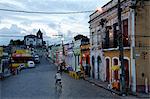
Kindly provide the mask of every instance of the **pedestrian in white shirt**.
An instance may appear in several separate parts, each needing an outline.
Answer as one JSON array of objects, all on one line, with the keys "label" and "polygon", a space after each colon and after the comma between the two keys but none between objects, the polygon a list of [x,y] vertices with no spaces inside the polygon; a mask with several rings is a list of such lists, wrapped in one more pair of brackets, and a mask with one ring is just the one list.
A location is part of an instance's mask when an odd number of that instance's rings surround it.
[{"label": "pedestrian in white shirt", "polygon": [[59,71],[55,74],[56,83],[55,81],[56,84],[58,81],[61,81],[61,75]]}]

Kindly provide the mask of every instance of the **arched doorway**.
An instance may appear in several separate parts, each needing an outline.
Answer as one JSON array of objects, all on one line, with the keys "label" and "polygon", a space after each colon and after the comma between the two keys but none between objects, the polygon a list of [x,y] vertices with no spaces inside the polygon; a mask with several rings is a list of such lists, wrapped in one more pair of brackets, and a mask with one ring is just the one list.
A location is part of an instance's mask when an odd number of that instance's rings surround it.
[{"label": "arched doorway", "polygon": [[[115,70],[114,73],[114,80],[117,80],[115,81],[119,80],[118,74],[118,70]],[[118,65],[118,59],[114,59],[113,62],[114,60],[114,64],[112,65]]]},{"label": "arched doorway", "polygon": [[95,70],[95,59],[93,55],[92,58],[92,68],[93,66],[92,71],[92,77],[95,78],[95,74],[94,76]]},{"label": "arched doorway", "polygon": [[90,63],[90,58],[88,54],[86,57],[87,70],[87,74],[90,78],[90,71],[91,70]]},{"label": "arched doorway", "polygon": [[125,77],[126,89],[130,88],[129,87],[129,61],[126,59],[124,59],[124,65],[125,69],[124,67],[125,71]]},{"label": "arched doorway", "polygon": [[106,62],[106,81],[109,82],[110,73],[109,72],[109,67],[110,63],[109,65],[110,61],[107,57]]},{"label": "arched doorway", "polygon": [[99,74],[100,69],[101,59],[99,55],[97,58],[97,69],[98,79],[100,79],[100,72]]}]

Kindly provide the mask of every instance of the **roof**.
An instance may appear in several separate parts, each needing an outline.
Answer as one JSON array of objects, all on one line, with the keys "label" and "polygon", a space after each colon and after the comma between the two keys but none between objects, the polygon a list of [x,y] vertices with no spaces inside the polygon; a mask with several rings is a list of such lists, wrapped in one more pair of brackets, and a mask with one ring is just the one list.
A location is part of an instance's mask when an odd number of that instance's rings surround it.
[{"label": "roof", "polygon": [[[92,19],[89,19],[91,20],[87,23],[89,23],[98,17],[102,15],[107,12],[108,12],[117,7],[117,4],[115,5],[110,8],[109,8],[105,11],[101,13],[97,16]],[[114,1],[115,0],[112,0],[110,1],[101,8],[103,8]],[[96,10],[95,12],[90,15],[90,17],[97,12]],[[126,0],[122,0],[121,3],[126,2]]]},{"label": "roof", "polygon": [[76,40],[74,41],[79,40],[85,38],[86,38],[88,37],[80,34],[79,34],[73,38]]},{"label": "roof", "polygon": [[[103,8],[112,2],[114,0],[112,0],[110,1],[101,7]],[[97,10],[90,15],[91,16],[97,12],[99,10]]]},{"label": "roof", "polygon": [[42,34],[41,30],[39,29],[37,33],[38,34]]},{"label": "roof", "polygon": [[29,35],[24,36],[24,39],[28,37],[29,38],[37,38],[37,36],[31,34]]}]

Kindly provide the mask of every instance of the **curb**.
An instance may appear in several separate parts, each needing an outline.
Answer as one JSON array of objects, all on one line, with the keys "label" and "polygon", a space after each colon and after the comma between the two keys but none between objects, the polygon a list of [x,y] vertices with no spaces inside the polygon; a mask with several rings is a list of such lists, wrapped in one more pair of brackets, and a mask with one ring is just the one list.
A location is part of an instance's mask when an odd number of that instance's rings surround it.
[{"label": "curb", "polygon": [[[106,90],[116,94],[120,96],[122,96],[121,92],[116,91],[111,89],[109,89],[100,84],[98,84],[94,82],[87,79],[83,79],[86,81],[93,84]],[[132,94],[134,93],[127,93],[130,95],[134,96],[138,98],[150,98],[150,96],[143,96],[136,94],[138,93]]]},{"label": "curb", "polygon": [[107,88],[99,84],[97,84],[89,80],[85,79],[84,80],[86,81],[93,84],[106,90],[116,94],[120,96],[121,96],[121,93]]}]

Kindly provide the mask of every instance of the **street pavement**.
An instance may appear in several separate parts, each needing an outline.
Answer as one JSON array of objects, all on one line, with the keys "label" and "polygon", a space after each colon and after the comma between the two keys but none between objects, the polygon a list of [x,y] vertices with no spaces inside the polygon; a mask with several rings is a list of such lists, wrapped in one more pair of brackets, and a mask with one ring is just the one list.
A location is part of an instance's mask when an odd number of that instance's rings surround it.
[{"label": "street pavement", "polygon": [[61,92],[56,91],[55,84],[55,79],[54,77],[56,73],[56,67],[55,65],[51,63],[43,57],[41,60],[41,63],[36,66],[36,68],[26,69],[22,70],[19,75],[10,76],[10,77],[5,79],[4,81],[0,81],[0,89],[1,87],[0,94],[0,99],[114,99],[121,99],[122,97],[112,93],[102,88],[100,88],[96,86],[95,85],[83,80],[76,80],[70,77],[68,74],[64,73],[62,75],[62,81],[63,85],[62,90]]}]

